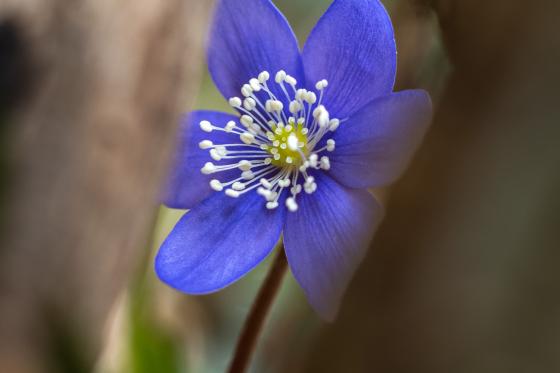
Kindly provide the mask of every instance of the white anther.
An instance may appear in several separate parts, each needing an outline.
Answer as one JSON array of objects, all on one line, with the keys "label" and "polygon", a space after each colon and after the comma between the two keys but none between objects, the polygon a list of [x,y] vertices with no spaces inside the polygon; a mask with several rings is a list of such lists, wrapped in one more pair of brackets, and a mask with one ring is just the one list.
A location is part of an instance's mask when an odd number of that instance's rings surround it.
[{"label": "white anther", "polygon": [[247,115],[243,115],[240,117],[240,121],[243,126],[248,127],[254,122],[253,118],[251,116]]},{"label": "white anther", "polygon": [[246,171],[243,171],[241,175],[241,177],[245,180],[251,180],[255,178],[255,177],[254,173],[250,170]]},{"label": "white anther", "polygon": [[320,127],[324,127],[329,124],[330,118],[329,119],[329,114],[327,110],[323,108],[323,109],[320,113],[317,118],[316,118],[318,122]]},{"label": "white anther", "polygon": [[309,163],[311,167],[316,168],[317,166],[318,159],[318,155],[314,153],[309,156]]},{"label": "white anther", "polygon": [[312,184],[308,184],[304,185],[304,190],[307,194],[311,194],[315,192],[317,188],[317,184],[315,183],[310,183]]},{"label": "white anther", "polygon": [[280,146],[280,148],[284,150],[288,148],[287,147],[286,143],[281,143]]},{"label": "white anther", "polygon": [[261,195],[266,199],[264,200],[271,202],[275,202],[276,200],[277,193],[271,191],[265,190],[264,191]]},{"label": "white anther", "polygon": [[204,140],[200,142],[199,143],[199,148],[204,150],[209,148],[213,146],[213,142],[209,140]]},{"label": "white anther", "polygon": [[284,79],[286,83],[292,86],[293,86],[297,85],[297,80],[293,77],[289,75],[286,75],[285,79]]},{"label": "white anther", "polygon": [[204,120],[200,122],[200,128],[204,131],[209,133],[212,132],[213,128],[212,124],[208,121]]},{"label": "white anther", "polygon": [[270,102],[270,110],[267,109],[267,111],[279,111],[283,110],[283,104],[281,101],[277,100],[269,100],[266,102]]},{"label": "white anther", "polygon": [[290,132],[293,130],[293,126],[289,124],[285,127],[285,131],[289,133]]},{"label": "white anther", "polygon": [[236,123],[233,121],[229,121],[224,128],[226,132],[230,132],[236,127]]},{"label": "white anther", "polygon": [[297,101],[291,101],[289,107],[289,111],[294,114],[300,111],[301,109],[301,104]]},{"label": "white anther", "polygon": [[293,212],[297,211],[298,207],[298,205],[293,197],[290,197],[286,199],[286,207],[292,212]]},{"label": "white anther", "polygon": [[225,194],[230,197],[234,198],[238,198],[240,195],[240,193],[239,192],[232,189],[226,189]]},{"label": "white anther", "polygon": [[298,141],[299,143],[297,136],[293,133],[289,135],[287,139],[287,145],[290,151],[296,151],[298,148]]},{"label": "white anther", "polygon": [[313,104],[317,101],[317,97],[315,93],[313,92],[307,92],[305,96],[305,101],[309,104]]},{"label": "white anther", "polygon": [[248,171],[252,168],[252,164],[250,161],[246,160],[241,160],[238,164],[238,168],[243,171]]},{"label": "white anther", "polygon": [[318,105],[313,111],[313,116],[316,120],[325,110],[325,107],[322,105]]},{"label": "white anther", "polygon": [[263,178],[261,178],[260,181],[259,181],[262,186],[267,189],[272,189],[272,185],[267,179]]},{"label": "white anther", "polygon": [[223,190],[223,186],[221,182],[219,180],[215,179],[214,179],[210,181],[210,187],[215,191],[219,192]]},{"label": "white anther", "polygon": [[291,179],[282,179],[278,181],[278,185],[283,188],[289,187],[291,183]]},{"label": "white anther", "polygon": [[229,105],[235,108],[239,108],[241,106],[242,102],[240,98],[238,97],[233,97],[229,99]]},{"label": "white anther", "polygon": [[295,96],[296,100],[303,101],[307,94],[307,90],[303,89],[297,89],[296,92]]},{"label": "white anther", "polygon": [[292,195],[296,195],[300,193],[301,193],[302,187],[299,183],[298,185],[294,185],[291,189],[290,187],[290,191]]},{"label": "white anther", "polygon": [[258,124],[254,123],[248,127],[248,131],[254,135],[257,135],[259,133],[260,127]]},{"label": "white anther", "polygon": [[211,148],[210,153],[211,158],[215,160],[215,161],[219,161],[223,158],[222,157],[218,152],[216,149],[212,149]]},{"label": "white anther", "polygon": [[273,193],[269,190],[262,187],[260,187],[257,189],[257,193],[262,196],[266,198],[267,200],[272,194]]},{"label": "white anther", "polygon": [[234,184],[233,182],[232,189],[233,189],[237,191],[241,191],[245,189],[246,185],[243,183],[239,182],[235,182]]},{"label": "white anther", "polygon": [[272,202],[267,202],[266,205],[267,209],[271,209],[269,210],[276,209],[278,206],[278,202],[276,201],[270,201]]},{"label": "white anther", "polygon": [[285,71],[283,70],[281,70],[277,72],[275,78],[276,83],[280,83],[284,81],[285,80],[287,75]]},{"label": "white anther", "polygon": [[216,170],[216,166],[211,162],[207,162],[201,170],[202,173],[207,175],[215,172]]},{"label": "white anther", "polygon": [[242,88],[241,87],[241,92],[244,97],[249,97],[252,95],[253,91],[253,90],[249,84],[244,84]]},{"label": "white anther", "polygon": [[280,154],[276,153],[275,155],[274,153],[274,160],[278,161],[278,159],[279,161],[281,157]]},{"label": "white anther", "polygon": [[307,178],[304,184],[304,191],[309,194],[310,194],[316,191],[317,187],[317,184],[313,181],[315,180],[314,177],[311,176]]},{"label": "white anther", "polygon": [[266,71],[262,71],[258,76],[258,81],[262,84],[269,80],[270,76],[270,74]]},{"label": "white anther", "polygon": [[222,145],[219,145],[214,148],[217,150],[218,154],[222,156],[226,156],[228,152],[226,147]]},{"label": "white anther", "polygon": [[293,161],[292,157],[288,156],[286,158],[286,163],[288,164],[292,164],[293,162]]},{"label": "white anther", "polygon": [[260,83],[258,79],[252,78],[251,80],[250,78],[249,84],[253,91],[255,92],[259,92],[261,90],[261,86]]},{"label": "white anther", "polygon": [[330,159],[326,156],[322,156],[320,162],[320,167],[324,170],[329,170],[331,166],[330,165]]},{"label": "white anther", "polygon": [[329,129],[330,131],[334,131],[338,128],[340,124],[340,120],[335,118],[334,118],[330,120],[329,125]]},{"label": "white anther", "polygon": [[316,89],[320,91],[327,87],[328,85],[328,81],[325,79],[323,79],[316,83]]},{"label": "white anther", "polygon": [[326,150],[330,152],[334,151],[335,149],[335,140],[331,139],[328,139],[326,145]]},{"label": "white anther", "polygon": [[248,110],[248,111],[252,111],[256,106],[256,102],[253,98],[249,97],[245,99],[243,103],[244,108]]},{"label": "white anther", "polygon": [[270,165],[272,161],[272,159],[270,158],[265,158],[264,163],[266,165]]}]

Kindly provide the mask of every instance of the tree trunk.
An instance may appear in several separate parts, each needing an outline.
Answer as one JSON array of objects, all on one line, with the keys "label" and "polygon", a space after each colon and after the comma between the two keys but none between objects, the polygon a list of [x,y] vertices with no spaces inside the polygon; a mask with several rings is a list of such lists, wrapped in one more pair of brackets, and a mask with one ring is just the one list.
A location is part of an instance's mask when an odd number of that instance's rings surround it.
[{"label": "tree trunk", "polygon": [[0,254],[0,372],[89,371],[99,350],[104,324],[111,306],[140,258],[145,255],[161,186],[174,145],[179,116],[196,93],[210,3],[197,0],[140,0],[130,1],[86,0],[3,0],[0,6],[1,55],[3,68],[0,92],[10,88],[14,92],[0,95],[4,102],[0,106],[5,144],[8,148],[3,160],[2,243]]},{"label": "tree trunk", "polygon": [[307,371],[328,372],[476,373],[560,372],[560,231],[557,223],[560,210],[560,106],[558,102],[560,43],[557,32],[560,2],[552,0],[533,1],[436,0],[431,2],[438,18],[446,50],[453,68],[437,109],[431,131],[407,174],[393,187],[387,207],[388,213],[368,256],[352,285],[337,323],[327,328],[308,359]]}]

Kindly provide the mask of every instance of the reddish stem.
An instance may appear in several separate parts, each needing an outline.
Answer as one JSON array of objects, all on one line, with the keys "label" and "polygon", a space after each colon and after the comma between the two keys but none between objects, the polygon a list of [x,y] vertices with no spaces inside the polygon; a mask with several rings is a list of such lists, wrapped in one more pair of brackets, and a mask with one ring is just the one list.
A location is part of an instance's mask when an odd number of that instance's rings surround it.
[{"label": "reddish stem", "polygon": [[287,268],[287,263],[283,243],[282,243],[279,251],[273,262],[265,280],[259,291],[244,325],[236,346],[235,352],[228,371],[230,373],[242,373],[246,372],[255,349],[257,340],[261,333],[272,304],[278,292]]}]

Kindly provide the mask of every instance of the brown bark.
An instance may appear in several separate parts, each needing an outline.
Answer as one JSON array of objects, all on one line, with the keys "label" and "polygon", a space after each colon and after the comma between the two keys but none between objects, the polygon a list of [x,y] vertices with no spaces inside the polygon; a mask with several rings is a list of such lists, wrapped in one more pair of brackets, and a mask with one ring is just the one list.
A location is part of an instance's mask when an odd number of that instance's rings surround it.
[{"label": "brown bark", "polygon": [[328,372],[457,373],[466,372],[560,372],[560,270],[558,215],[560,208],[560,166],[560,109],[557,92],[560,82],[560,39],[557,32],[560,4],[556,1],[468,1],[438,0],[433,3],[453,70],[437,108],[432,129],[407,174],[393,188],[388,205],[388,213],[367,259],[352,285],[337,323],[327,328],[308,360],[307,371]]},{"label": "brown bark", "polygon": [[[178,117],[196,91],[210,3],[196,0],[74,1],[4,0],[0,5],[0,24],[8,24],[12,34],[18,34],[20,57],[31,75],[18,81],[26,83],[15,111],[11,113],[7,133],[9,151],[5,163],[9,172],[4,197],[0,259],[0,372],[75,371],[79,368],[89,370],[99,349],[105,319],[117,295],[125,286],[132,269],[145,252],[161,184],[174,144]],[[66,343],[76,355],[56,360],[57,353]]]}]

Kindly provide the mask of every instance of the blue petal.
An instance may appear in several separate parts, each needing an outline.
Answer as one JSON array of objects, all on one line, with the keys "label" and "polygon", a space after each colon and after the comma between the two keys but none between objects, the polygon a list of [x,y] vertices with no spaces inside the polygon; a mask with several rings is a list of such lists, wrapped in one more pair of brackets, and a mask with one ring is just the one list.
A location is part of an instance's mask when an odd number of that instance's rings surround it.
[{"label": "blue petal", "polygon": [[[272,78],[277,71],[283,70],[298,80],[303,82],[303,70],[297,41],[286,19],[274,5],[268,0],[220,0],[217,4],[210,35],[208,54],[208,65],[210,73],[217,87],[226,98],[240,95],[240,88],[252,78],[256,78],[259,73],[266,70],[270,73]],[[275,84],[268,85],[279,98],[283,97],[282,92],[275,89]]]},{"label": "blue petal", "polygon": [[308,87],[323,79],[328,79],[329,85],[325,92],[323,103],[332,116],[342,119],[345,118],[376,97],[390,93],[394,84],[396,69],[396,49],[391,21],[382,4],[377,0],[335,0],[313,29],[303,49],[303,59]]},{"label": "blue petal", "polygon": [[177,224],[162,245],[156,257],[155,266],[156,271],[161,280],[174,288],[189,294],[202,294],[216,291],[235,281],[248,272],[267,256],[278,241],[285,216],[284,209],[270,210],[266,209],[264,199],[255,192],[249,192],[236,199],[225,196],[222,192],[210,197],[185,214]]},{"label": "blue petal", "polygon": [[284,235],[284,241],[287,257],[294,276],[304,290],[311,305],[322,318],[331,321],[335,318],[341,300],[354,272],[363,258],[370,241],[383,215],[381,205],[365,190],[352,190],[342,186],[325,174],[316,175],[318,190],[310,195],[303,193],[298,196],[299,209],[294,213],[287,213]]},{"label": "blue petal", "polygon": [[350,117],[348,121],[341,124],[333,137],[336,143],[336,149],[329,157],[331,161],[330,174],[341,183],[349,187],[356,188],[376,187],[390,184],[399,177],[406,168],[429,126],[431,115],[431,103],[428,93],[422,90],[410,90],[396,93],[374,100],[358,112]]},{"label": "blue petal", "polygon": [[199,126],[200,121],[207,120],[213,124],[222,127],[229,121],[234,121],[238,124],[238,117],[229,114],[210,111],[195,111],[183,117],[180,126],[178,147],[165,190],[163,200],[164,204],[172,208],[190,209],[214,192],[209,186],[209,181],[214,178],[221,180],[230,180],[239,176],[240,171],[236,170],[209,175],[202,174],[201,169],[206,162],[212,161],[209,155],[209,151],[200,149],[198,144],[203,140],[209,139],[216,144],[240,142],[239,137],[233,134],[220,131],[215,131],[208,133],[201,130]]}]

